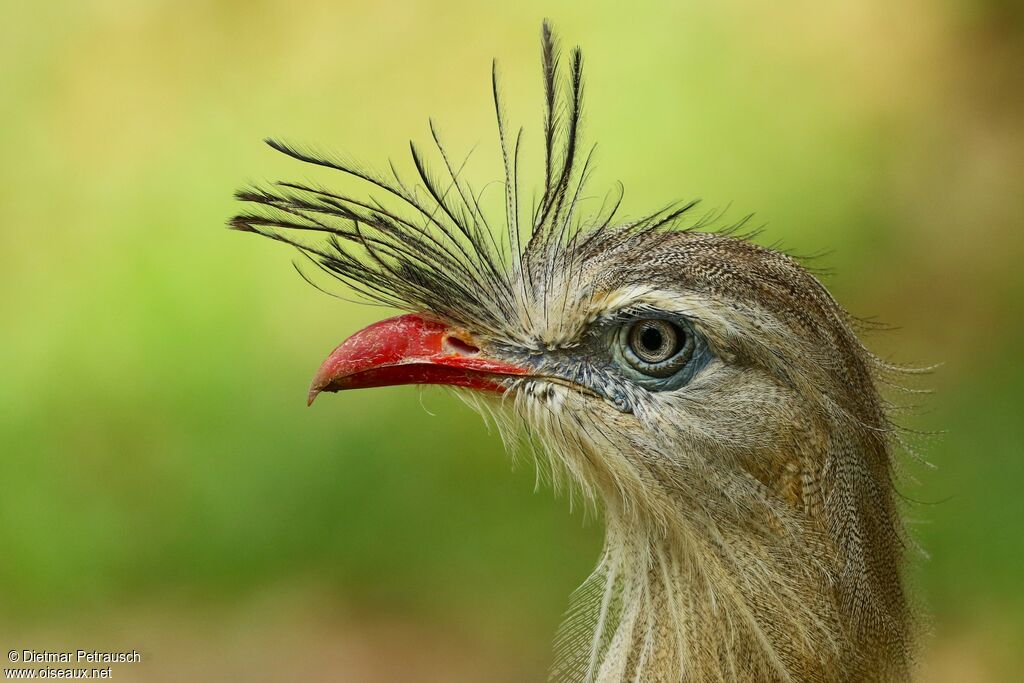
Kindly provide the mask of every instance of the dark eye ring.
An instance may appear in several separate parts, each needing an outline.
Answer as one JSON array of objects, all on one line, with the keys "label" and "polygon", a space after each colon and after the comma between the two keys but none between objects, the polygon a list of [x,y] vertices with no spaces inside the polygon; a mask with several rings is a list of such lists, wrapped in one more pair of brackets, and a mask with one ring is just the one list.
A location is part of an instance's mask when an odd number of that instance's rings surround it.
[{"label": "dark eye ring", "polygon": [[662,378],[671,376],[681,369],[692,356],[694,344],[692,334],[667,319],[645,319],[623,326],[620,338],[620,342],[625,359],[633,368],[648,376]]}]

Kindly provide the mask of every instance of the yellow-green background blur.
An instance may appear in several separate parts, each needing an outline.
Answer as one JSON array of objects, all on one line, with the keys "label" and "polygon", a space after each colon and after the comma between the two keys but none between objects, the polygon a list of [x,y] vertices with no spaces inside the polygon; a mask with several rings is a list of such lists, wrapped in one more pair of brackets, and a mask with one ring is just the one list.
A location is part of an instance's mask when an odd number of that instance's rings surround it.
[{"label": "yellow-green background blur", "polygon": [[598,200],[617,179],[626,184],[626,215],[697,196],[735,220],[752,211],[767,229],[762,239],[805,253],[827,250],[828,286],[852,312],[900,326],[867,342],[896,361],[945,364],[925,382],[937,391],[900,419],[912,426],[946,433],[915,440],[935,469],[907,465],[920,484],[903,483],[913,532],[929,555],[912,573],[927,615],[923,681],[1013,681],[1024,671],[1024,454],[1021,446],[1024,217],[1024,29],[1016,3],[963,0],[835,2],[521,3],[90,1],[38,3],[6,1],[0,22],[0,649],[136,648],[144,662],[114,667],[119,680],[535,681],[544,677],[550,641],[570,591],[585,577],[600,547],[600,528],[545,490],[535,494],[532,467],[514,467],[476,417],[445,391],[400,387],[324,397],[308,410],[306,384],[325,354],[346,335],[388,312],[327,298],[303,282],[289,266],[294,254],[279,244],[226,230],[234,189],[248,181],[325,176],[273,152],[259,142],[267,134],[319,144],[380,165],[390,156],[405,164],[408,137],[428,142],[427,116],[434,116],[457,157],[478,143],[469,171],[479,188],[500,177],[489,88],[490,59],[500,58],[509,113],[537,146],[541,107],[538,35],[542,17],[551,16],[566,45],[583,45],[587,70],[586,138],[599,143],[592,193]]}]

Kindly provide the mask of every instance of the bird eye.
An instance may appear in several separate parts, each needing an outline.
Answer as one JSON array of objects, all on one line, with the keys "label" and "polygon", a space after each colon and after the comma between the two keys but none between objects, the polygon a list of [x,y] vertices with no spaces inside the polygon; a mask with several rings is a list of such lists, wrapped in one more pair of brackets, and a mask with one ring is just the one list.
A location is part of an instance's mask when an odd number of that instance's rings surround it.
[{"label": "bird eye", "polygon": [[668,320],[660,319],[649,319],[636,321],[621,328],[620,343],[623,358],[634,369],[650,377],[665,378],[674,375],[688,362],[692,355],[694,345],[693,336],[681,327]]},{"label": "bird eye", "polygon": [[650,320],[636,323],[631,326],[629,333],[629,342],[630,348],[637,357],[647,363],[661,363],[677,353],[679,336],[675,327],[666,321],[660,320]]}]

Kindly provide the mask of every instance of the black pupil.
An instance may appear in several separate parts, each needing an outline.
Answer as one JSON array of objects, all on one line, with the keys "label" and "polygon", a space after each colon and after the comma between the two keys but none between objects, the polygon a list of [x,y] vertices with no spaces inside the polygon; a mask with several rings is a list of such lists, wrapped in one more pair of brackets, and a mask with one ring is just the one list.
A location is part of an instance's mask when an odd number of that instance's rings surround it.
[{"label": "black pupil", "polygon": [[642,331],[640,337],[640,341],[645,350],[652,353],[661,350],[663,343],[663,336],[661,331],[654,327],[649,326]]}]

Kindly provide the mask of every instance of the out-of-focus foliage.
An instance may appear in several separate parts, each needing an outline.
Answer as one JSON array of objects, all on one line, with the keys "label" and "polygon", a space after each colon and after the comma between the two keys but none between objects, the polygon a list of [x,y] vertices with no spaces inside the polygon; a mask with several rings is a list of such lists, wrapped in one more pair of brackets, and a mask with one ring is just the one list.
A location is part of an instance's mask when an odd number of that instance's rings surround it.
[{"label": "out-of-focus foliage", "polygon": [[[525,145],[540,145],[539,31],[542,17],[549,14],[567,44],[583,44],[587,71],[587,138],[600,143],[592,189],[594,209],[615,180],[625,183],[627,214],[698,196],[732,221],[754,211],[764,239],[803,253],[831,251],[815,264],[835,270],[826,283],[851,311],[900,326],[867,342],[896,361],[945,364],[925,382],[937,391],[900,417],[907,426],[944,433],[911,439],[935,470],[907,458],[903,490],[916,537],[930,556],[913,571],[933,635],[923,651],[927,680],[999,680],[1024,666],[1015,643],[1024,640],[1022,454],[1024,250],[1024,30],[1012,3],[954,2],[584,4],[514,3],[173,2],[95,1],[7,5],[0,31],[0,287],[0,474],[0,642],[16,647],[114,645],[145,649],[149,663],[130,672],[141,680],[215,679],[214,666],[261,681],[288,676],[264,646],[282,633],[318,676],[360,671],[360,680],[483,680],[538,680],[565,598],[596,558],[601,529],[546,492],[535,495],[532,467],[514,469],[476,417],[442,391],[393,388],[323,398],[308,410],[304,386],[323,356],[348,333],[388,312],[323,297],[294,274],[282,246],[223,230],[237,185],[279,177],[335,180],[273,153],[258,142],[267,134],[316,143],[382,165],[388,156],[404,160],[407,137],[428,141],[427,116],[434,116],[454,152],[475,151],[467,169],[479,188],[500,176],[488,81],[491,57],[499,57],[510,115],[527,127]],[[403,674],[393,657],[417,663]]]}]

